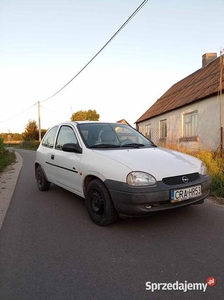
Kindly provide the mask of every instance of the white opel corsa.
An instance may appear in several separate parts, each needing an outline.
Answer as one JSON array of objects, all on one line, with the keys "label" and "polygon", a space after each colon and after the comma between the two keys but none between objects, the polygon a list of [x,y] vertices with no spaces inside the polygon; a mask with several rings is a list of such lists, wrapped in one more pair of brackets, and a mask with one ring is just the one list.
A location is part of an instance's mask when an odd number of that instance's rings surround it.
[{"label": "white opel corsa", "polygon": [[66,122],[55,125],[47,131],[41,142],[36,154],[35,169],[35,176],[39,190],[44,191],[48,190],[51,182],[78,195],[85,199],[86,207],[91,218],[97,225],[107,225],[115,222],[118,216],[129,217],[146,216],[153,212],[175,208],[200,203],[209,195],[211,184],[211,177],[207,174],[206,167],[200,160],[192,156],[163,148],[157,146],[133,128],[125,124],[85,121],[81,122]]}]

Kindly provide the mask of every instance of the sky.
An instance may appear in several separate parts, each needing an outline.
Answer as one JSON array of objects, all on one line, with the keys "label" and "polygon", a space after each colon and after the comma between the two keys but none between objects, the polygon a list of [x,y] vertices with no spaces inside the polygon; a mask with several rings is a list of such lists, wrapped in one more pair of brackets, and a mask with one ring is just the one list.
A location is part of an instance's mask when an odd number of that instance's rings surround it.
[{"label": "sky", "polygon": [[202,67],[202,54],[209,52],[216,52],[218,57],[224,46],[224,0],[190,0],[186,1],[176,0],[148,0],[142,8],[85,69],[68,85],[61,92],[56,93],[75,76],[97,53],[141,4],[144,0],[0,0],[0,133],[22,133],[30,120],[34,120],[38,123],[38,111],[37,102],[40,101],[40,109],[41,129],[47,129],[57,123],[70,120],[72,113],[82,110],[96,110],[100,117],[100,121],[114,122],[124,119],[133,126],[139,117],[174,84]]}]

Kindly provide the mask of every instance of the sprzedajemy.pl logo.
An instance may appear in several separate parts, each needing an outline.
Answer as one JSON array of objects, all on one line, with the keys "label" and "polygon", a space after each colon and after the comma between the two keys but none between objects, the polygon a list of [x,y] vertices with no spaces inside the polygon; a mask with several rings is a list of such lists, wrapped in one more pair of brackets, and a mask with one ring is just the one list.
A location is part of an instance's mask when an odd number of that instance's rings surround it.
[{"label": "sprzedajemy.pl logo", "polygon": [[216,279],[213,277],[209,277],[208,279],[207,277],[206,283],[195,283],[187,282],[186,280],[183,282],[175,281],[177,282],[169,283],[154,283],[149,281],[145,283],[146,287],[145,289],[152,292],[159,291],[173,291],[171,290],[177,291],[181,291],[185,292],[190,291],[199,291],[206,292],[206,290],[208,286],[211,287],[215,286],[216,282]]}]

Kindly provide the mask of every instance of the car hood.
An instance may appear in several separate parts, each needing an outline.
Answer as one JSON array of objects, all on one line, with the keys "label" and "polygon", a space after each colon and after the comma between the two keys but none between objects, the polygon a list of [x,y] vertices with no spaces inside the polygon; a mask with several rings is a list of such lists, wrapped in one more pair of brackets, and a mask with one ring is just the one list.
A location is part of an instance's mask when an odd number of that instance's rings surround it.
[{"label": "car hood", "polygon": [[200,173],[201,164],[200,160],[192,156],[179,152],[159,147],[149,148],[127,149],[101,150],[94,150],[104,156],[121,164],[124,165],[132,171],[141,171],[149,173],[154,176],[157,180],[161,180],[162,178],[198,172]]}]

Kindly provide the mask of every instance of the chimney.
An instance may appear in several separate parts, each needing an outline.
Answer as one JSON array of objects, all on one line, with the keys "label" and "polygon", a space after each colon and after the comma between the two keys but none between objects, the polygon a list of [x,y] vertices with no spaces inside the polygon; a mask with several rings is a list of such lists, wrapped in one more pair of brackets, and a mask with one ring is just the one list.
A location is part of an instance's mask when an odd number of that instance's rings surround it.
[{"label": "chimney", "polygon": [[206,66],[212,61],[217,58],[217,53],[204,53],[206,54],[202,55],[202,68]]}]

